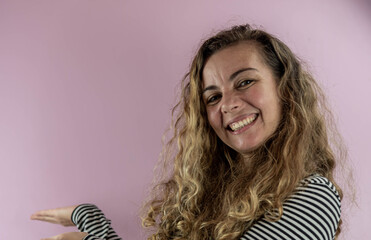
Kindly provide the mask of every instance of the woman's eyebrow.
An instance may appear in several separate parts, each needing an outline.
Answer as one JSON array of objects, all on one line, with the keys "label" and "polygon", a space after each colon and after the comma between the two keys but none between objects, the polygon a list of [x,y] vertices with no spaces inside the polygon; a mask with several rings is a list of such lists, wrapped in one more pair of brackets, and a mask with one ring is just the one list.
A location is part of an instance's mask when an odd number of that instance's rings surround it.
[{"label": "woman's eyebrow", "polygon": [[232,74],[231,75],[229,79],[231,81],[235,78],[241,73],[247,71],[252,71],[250,70],[254,71],[258,71],[257,69],[253,68],[243,68],[239,70],[238,70]]},{"label": "woman's eyebrow", "polygon": [[206,91],[210,90],[214,90],[219,88],[218,87],[214,85],[211,85],[203,89],[202,94],[203,95]]},{"label": "woman's eyebrow", "polygon": [[[231,75],[229,79],[231,81],[235,78],[241,73],[247,71],[258,71],[257,69],[253,68],[243,68],[239,70],[238,70],[232,74]],[[219,88],[218,87],[214,85],[211,85],[203,89],[202,93],[203,95],[206,91],[210,90],[214,90]]]}]

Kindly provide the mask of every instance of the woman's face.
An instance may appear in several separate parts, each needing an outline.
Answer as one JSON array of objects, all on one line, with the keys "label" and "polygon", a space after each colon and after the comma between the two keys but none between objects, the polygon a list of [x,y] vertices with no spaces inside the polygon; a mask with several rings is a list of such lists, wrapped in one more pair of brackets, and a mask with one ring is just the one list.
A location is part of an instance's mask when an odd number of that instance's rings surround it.
[{"label": "woman's face", "polygon": [[206,108],[209,123],[221,140],[231,148],[242,154],[247,154],[262,144],[268,137],[272,135],[277,128],[281,118],[281,105],[278,97],[276,79],[271,70],[264,62],[256,46],[252,43],[244,42],[219,51],[212,55],[206,62],[203,72],[203,91],[202,95]]}]

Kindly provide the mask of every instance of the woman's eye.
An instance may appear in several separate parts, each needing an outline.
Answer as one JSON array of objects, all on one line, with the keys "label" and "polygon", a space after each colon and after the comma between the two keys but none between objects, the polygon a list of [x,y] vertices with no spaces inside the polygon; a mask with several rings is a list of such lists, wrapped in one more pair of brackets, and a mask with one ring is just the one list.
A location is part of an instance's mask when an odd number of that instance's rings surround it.
[{"label": "woman's eye", "polygon": [[252,80],[244,80],[240,82],[238,86],[239,87],[244,87],[249,85],[254,81]]},{"label": "woman's eye", "polygon": [[220,96],[219,95],[216,95],[212,96],[207,99],[207,103],[210,104],[218,100]]}]

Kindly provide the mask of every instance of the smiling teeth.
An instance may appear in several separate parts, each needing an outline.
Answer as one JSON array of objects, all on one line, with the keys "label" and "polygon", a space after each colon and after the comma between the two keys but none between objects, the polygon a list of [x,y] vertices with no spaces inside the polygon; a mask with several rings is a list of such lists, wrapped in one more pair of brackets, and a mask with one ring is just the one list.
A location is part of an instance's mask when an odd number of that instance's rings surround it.
[{"label": "smiling teeth", "polygon": [[247,118],[237,122],[235,122],[230,125],[229,125],[232,130],[235,131],[236,131],[247,125],[251,123],[256,119],[256,115],[253,116],[248,118]]}]

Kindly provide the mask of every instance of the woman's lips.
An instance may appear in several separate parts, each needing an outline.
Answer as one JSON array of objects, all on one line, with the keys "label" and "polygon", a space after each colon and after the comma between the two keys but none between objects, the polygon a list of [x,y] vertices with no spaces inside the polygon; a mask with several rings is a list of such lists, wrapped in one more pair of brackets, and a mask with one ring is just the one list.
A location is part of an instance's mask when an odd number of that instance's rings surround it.
[{"label": "woman's lips", "polygon": [[240,120],[236,121],[233,122],[228,125],[227,129],[233,133],[234,134],[238,134],[244,131],[248,128],[254,123],[258,116],[258,114],[255,114],[251,115],[250,113],[250,115]]}]

